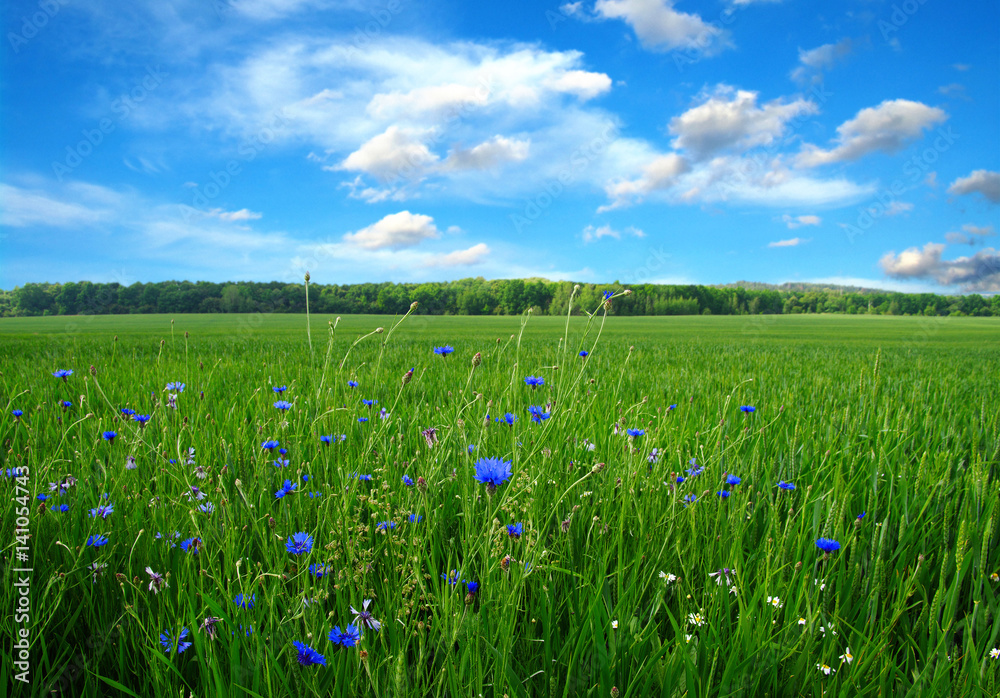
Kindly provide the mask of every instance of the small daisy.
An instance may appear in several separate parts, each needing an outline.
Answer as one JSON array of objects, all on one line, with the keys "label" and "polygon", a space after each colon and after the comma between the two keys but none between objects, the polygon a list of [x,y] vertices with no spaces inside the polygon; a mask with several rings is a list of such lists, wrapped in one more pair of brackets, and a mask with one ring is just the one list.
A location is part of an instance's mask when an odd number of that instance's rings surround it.
[{"label": "small daisy", "polygon": [[699,627],[705,625],[705,621],[703,617],[700,613],[692,613],[688,615],[688,622],[695,625]]},{"label": "small daisy", "polygon": [[798,625],[803,626],[805,626],[807,622],[805,618],[801,616],[798,620]]},{"label": "small daisy", "polygon": [[612,624],[611,624],[613,629],[617,629],[618,627],[618,620],[612,620]]},{"label": "small daisy", "polygon": [[677,580],[677,576],[671,573],[666,573],[662,571],[659,574],[660,578],[666,580],[666,583],[669,584],[674,582]]},{"label": "small daisy", "polygon": [[854,657],[851,653],[848,646],[845,650],[844,654],[840,655],[839,657],[842,661],[842,663],[845,662],[849,664],[853,661]]},{"label": "small daisy", "polygon": [[729,592],[735,596],[738,594],[738,590],[736,586],[734,584],[729,590]]},{"label": "small daisy", "polygon": [[835,669],[831,668],[828,664],[816,664],[817,669],[824,673],[824,674],[828,676],[832,673],[835,673]]},{"label": "small daisy", "polygon": [[995,660],[996,659],[1000,658],[1000,648],[994,648],[990,650],[990,658]]},{"label": "small daisy", "polygon": [[767,603],[771,605],[776,609],[779,609],[783,607],[783,603],[779,597],[775,597],[767,596]]}]

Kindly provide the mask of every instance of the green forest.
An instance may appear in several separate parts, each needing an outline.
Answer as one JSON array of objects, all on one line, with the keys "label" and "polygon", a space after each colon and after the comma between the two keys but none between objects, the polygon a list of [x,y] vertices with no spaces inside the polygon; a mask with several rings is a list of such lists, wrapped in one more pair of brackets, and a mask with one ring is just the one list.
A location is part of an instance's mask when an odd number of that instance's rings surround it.
[{"label": "green forest", "polygon": [[[1000,316],[1000,296],[911,294],[847,287],[827,287],[811,284],[786,284],[780,287],[743,282],[727,286],[628,284],[633,293],[613,299],[611,313],[625,316],[831,313],[941,316]],[[176,313],[301,313],[306,311],[305,283],[263,282],[204,282],[170,281],[126,284],[81,282],[61,283],[28,283],[9,291],[0,291],[0,317],[68,315]],[[517,315],[530,308],[537,314],[564,315],[575,283],[566,281],[471,278],[448,282],[414,283],[367,283],[340,285],[308,284],[309,312],[328,314],[404,314],[414,300],[419,303],[417,313],[440,315]],[[608,284],[581,284],[573,308],[596,308],[606,291],[618,292],[624,286],[616,282]]]}]

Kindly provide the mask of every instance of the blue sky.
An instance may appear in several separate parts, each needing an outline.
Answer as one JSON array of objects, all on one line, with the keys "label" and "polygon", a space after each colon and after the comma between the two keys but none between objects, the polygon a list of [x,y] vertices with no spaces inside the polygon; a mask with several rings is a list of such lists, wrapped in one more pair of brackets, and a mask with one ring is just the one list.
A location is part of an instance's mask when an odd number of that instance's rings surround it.
[{"label": "blue sky", "polygon": [[9,289],[29,281],[298,280],[307,269],[317,283],[527,277],[602,282],[698,283],[816,281],[934,292],[1000,292],[1000,7],[996,2],[736,0],[620,0],[482,3],[410,0],[11,1],[3,6],[0,161],[0,287]]}]

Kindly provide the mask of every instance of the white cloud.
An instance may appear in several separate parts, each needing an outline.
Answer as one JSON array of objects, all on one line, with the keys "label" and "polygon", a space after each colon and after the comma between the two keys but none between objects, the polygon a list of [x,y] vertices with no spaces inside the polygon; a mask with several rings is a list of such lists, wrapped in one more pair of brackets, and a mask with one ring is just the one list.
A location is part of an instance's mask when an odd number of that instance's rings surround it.
[{"label": "white cloud", "polygon": [[956,195],[979,193],[992,203],[1000,203],[1000,173],[983,169],[974,171],[966,177],[957,179],[948,187],[948,193]]},{"label": "white cloud", "polygon": [[340,164],[339,169],[358,171],[371,175],[384,182],[394,182],[401,178],[408,180],[419,179],[429,166],[437,162],[438,158],[424,143],[423,139],[430,134],[426,131],[419,131],[390,126],[386,131],[368,140],[352,153]]},{"label": "white cloud", "polygon": [[684,158],[675,153],[669,153],[655,158],[644,167],[642,175],[635,179],[610,182],[606,185],[605,190],[611,203],[598,209],[598,213],[626,205],[642,199],[651,192],[670,188],[677,180],[679,176],[691,168]]},{"label": "white cloud", "polygon": [[893,216],[908,212],[913,210],[914,206],[912,203],[893,200],[885,209],[882,215],[887,216]]},{"label": "white cloud", "polygon": [[670,133],[676,137],[672,142],[673,147],[690,151],[694,157],[701,158],[727,148],[744,151],[754,147],[771,145],[784,134],[788,122],[799,116],[818,112],[818,107],[812,102],[800,99],[787,103],[776,100],[757,106],[758,92],[738,90],[726,85],[718,85],[713,93],[702,95],[703,102],[671,120],[668,127]]},{"label": "white cloud", "polygon": [[440,232],[435,225],[432,216],[413,214],[405,210],[394,214],[389,214],[375,223],[352,233],[344,234],[343,240],[355,246],[370,250],[390,249],[395,250],[414,246],[425,240],[440,238]]},{"label": "white cloud", "polygon": [[943,110],[910,100],[899,99],[884,101],[876,107],[862,109],[856,116],[838,127],[837,146],[827,151],[813,145],[804,146],[797,159],[797,165],[804,167],[811,167],[838,162],[856,160],[872,152],[880,151],[892,154],[899,151],[909,142],[921,136],[924,130],[947,119],[947,115]]},{"label": "white cloud", "polygon": [[850,38],[845,38],[835,43],[826,44],[810,50],[799,49],[799,60],[800,64],[791,74],[791,78],[798,82],[815,81],[821,79],[823,71],[829,70],[840,60],[851,54],[854,48],[854,44]]},{"label": "white cloud", "polygon": [[509,139],[498,135],[467,150],[456,148],[451,151],[442,166],[446,170],[485,170],[493,168],[503,163],[524,161],[529,155],[530,140]]},{"label": "white cloud", "polygon": [[423,264],[424,267],[444,267],[467,266],[475,265],[483,263],[486,257],[491,251],[489,247],[484,243],[480,243],[464,250],[460,250],[441,255],[437,255],[427,258]]},{"label": "white cloud", "polygon": [[820,217],[815,215],[802,215],[794,217],[786,214],[782,216],[782,220],[790,230],[804,226],[818,226],[822,223]]},{"label": "white cloud", "polygon": [[808,239],[804,239],[797,237],[794,238],[772,242],[768,244],[768,248],[794,247],[809,241]]},{"label": "white cloud", "polygon": [[216,208],[209,211],[208,213],[224,221],[232,222],[254,220],[262,218],[262,213],[250,211],[246,208],[231,212]]},{"label": "white cloud", "polygon": [[948,232],[945,237],[947,242],[951,244],[963,244],[974,245],[981,242],[981,238],[996,236],[996,232],[992,225],[984,226],[978,226],[971,224],[963,224],[961,232]]},{"label": "white cloud", "polygon": [[58,192],[50,192],[43,188],[26,188],[0,183],[0,198],[3,202],[0,212],[0,224],[13,227],[31,227],[35,226],[61,228],[91,225],[112,219],[114,215],[114,207],[121,204],[117,195],[107,190],[107,195],[97,198],[93,196],[89,185],[71,184],[61,188]]},{"label": "white cloud", "polygon": [[582,235],[584,244],[608,237],[619,240],[624,236],[630,236],[638,238],[643,238],[647,235],[640,229],[630,226],[621,231],[613,229],[608,225],[603,225],[599,227],[588,225],[583,231]]},{"label": "white cloud", "polygon": [[466,85],[452,83],[415,88],[407,92],[380,93],[373,96],[367,107],[368,113],[376,119],[393,119],[401,117],[424,116],[442,116],[453,110],[459,110],[466,107],[482,107],[488,103],[490,95],[489,87],[484,83],[477,85]]},{"label": "white cloud", "polygon": [[943,260],[942,255],[946,245],[938,243],[928,243],[922,248],[912,247],[898,254],[891,251],[881,258],[879,264],[886,274],[895,278],[911,278],[928,279],[944,286],[959,286],[966,292],[1000,292],[1000,251],[990,248],[985,248],[972,256],[960,257],[954,260]]},{"label": "white cloud", "polygon": [[642,44],[649,49],[667,51],[677,49],[698,49],[707,55],[717,52],[728,45],[728,33],[702,20],[699,15],[680,12],[674,9],[674,0],[597,0],[593,9],[597,16],[604,19],[620,19],[630,25]]},{"label": "white cloud", "polygon": [[554,91],[562,93],[572,94],[583,100],[588,100],[598,96],[610,90],[612,83],[610,77],[605,74],[576,70],[571,70],[560,73],[547,80],[542,84]]}]

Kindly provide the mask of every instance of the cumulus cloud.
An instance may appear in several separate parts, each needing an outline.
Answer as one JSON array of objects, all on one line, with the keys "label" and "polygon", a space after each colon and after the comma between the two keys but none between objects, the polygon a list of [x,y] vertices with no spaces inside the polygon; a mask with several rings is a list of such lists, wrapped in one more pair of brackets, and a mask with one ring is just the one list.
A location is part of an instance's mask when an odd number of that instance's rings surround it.
[{"label": "cumulus cloud", "polygon": [[630,226],[621,231],[613,229],[608,225],[604,225],[597,227],[589,224],[583,231],[582,235],[584,243],[589,243],[607,237],[619,240],[624,236],[630,236],[640,238],[646,237],[646,234],[640,229]]},{"label": "cumulus cloud", "polygon": [[963,224],[961,232],[956,231],[948,232],[945,237],[947,242],[951,244],[963,244],[974,245],[982,242],[982,238],[995,236],[996,233],[992,225],[984,226],[978,226],[971,224]]},{"label": "cumulus cloud", "polygon": [[657,157],[646,165],[641,176],[631,180],[626,179],[608,183],[605,188],[611,203],[598,209],[598,213],[609,210],[640,200],[653,191],[668,189],[675,183],[678,177],[689,170],[690,166],[684,158],[675,153],[669,153]]},{"label": "cumulus cloud", "polygon": [[506,138],[498,135],[469,149],[456,148],[451,151],[442,166],[445,170],[484,170],[493,168],[503,163],[523,161],[529,156],[530,141]]},{"label": "cumulus cloud", "polygon": [[726,32],[707,23],[699,15],[680,12],[674,8],[674,0],[598,0],[594,7],[595,15],[602,19],[619,19],[630,25],[643,46],[651,50],[698,49],[707,55],[718,51],[728,45],[728,36]]},{"label": "cumulus cloud", "polygon": [[804,167],[812,167],[839,162],[856,160],[872,152],[879,151],[891,154],[899,151],[908,143],[921,136],[924,130],[947,119],[947,114],[941,109],[905,99],[885,100],[877,106],[863,109],[852,119],[837,127],[838,136],[836,146],[826,151],[812,144],[804,146],[797,159],[797,164]]},{"label": "cumulus cloud", "polygon": [[802,215],[794,217],[786,214],[782,216],[782,220],[790,230],[804,226],[819,226],[821,223],[821,217],[814,215]]},{"label": "cumulus cloud", "polygon": [[489,247],[484,243],[480,243],[464,250],[460,250],[445,254],[432,256],[426,259],[423,264],[424,267],[444,267],[469,266],[482,263],[491,251]]},{"label": "cumulus cloud", "polygon": [[812,102],[800,99],[787,103],[777,99],[759,106],[757,102],[758,92],[738,90],[726,85],[718,85],[714,92],[702,96],[702,103],[669,121],[668,130],[675,137],[672,142],[673,148],[687,150],[696,158],[702,158],[727,148],[744,151],[754,147],[771,145],[783,136],[789,121],[799,116],[818,112],[818,107]]},{"label": "cumulus cloud", "polygon": [[890,251],[880,259],[880,266],[887,275],[895,278],[928,279],[945,286],[958,285],[966,292],[1000,292],[1000,251],[990,248],[985,248],[974,255],[961,257],[953,260],[946,260],[941,257],[946,245],[939,243],[928,243],[922,248],[912,247],[898,254]]},{"label": "cumulus cloud", "polygon": [[430,151],[423,141],[429,132],[406,129],[391,125],[386,131],[368,140],[352,153],[340,164],[339,169],[362,172],[373,176],[382,181],[395,181],[402,177],[406,179],[414,179],[419,177],[427,167],[437,162],[438,157]]},{"label": "cumulus cloud", "polygon": [[227,211],[217,208],[209,211],[208,214],[228,222],[236,222],[254,220],[262,218],[262,213],[251,211],[245,208],[235,211]]},{"label": "cumulus cloud", "polygon": [[797,237],[789,239],[771,242],[768,245],[769,248],[794,247],[809,241],[808,240]]},{"label": "cumulus cloud", "polygon": [[948,187],[948,193],[956,195],[962,195],[978,193],[993,203],[1000,203],[1000,173],[982,169],[974,171],[966,177],[957,179]]},{"label": "cumulus cloud", "polygon": [[799,65],[791,74],[791,78],[798,82],[816,81],[822,78],[822,73],[831,68],[839,61],[851,54],[855,46],[853,41],[849,38],[845,38],[835,43],[826,44],[810,50],[799,49]]},{"label": "cumulus cloud", "polygon": [[344,234],[343,240],[355,246],[368,250],[377,250],[386,249],[397,250],[414,246],[425,240],[440,238],[440,233],[431,216],[415,214],[405,210],[394,214],[390,214],[373,224],[352,233]]}]

